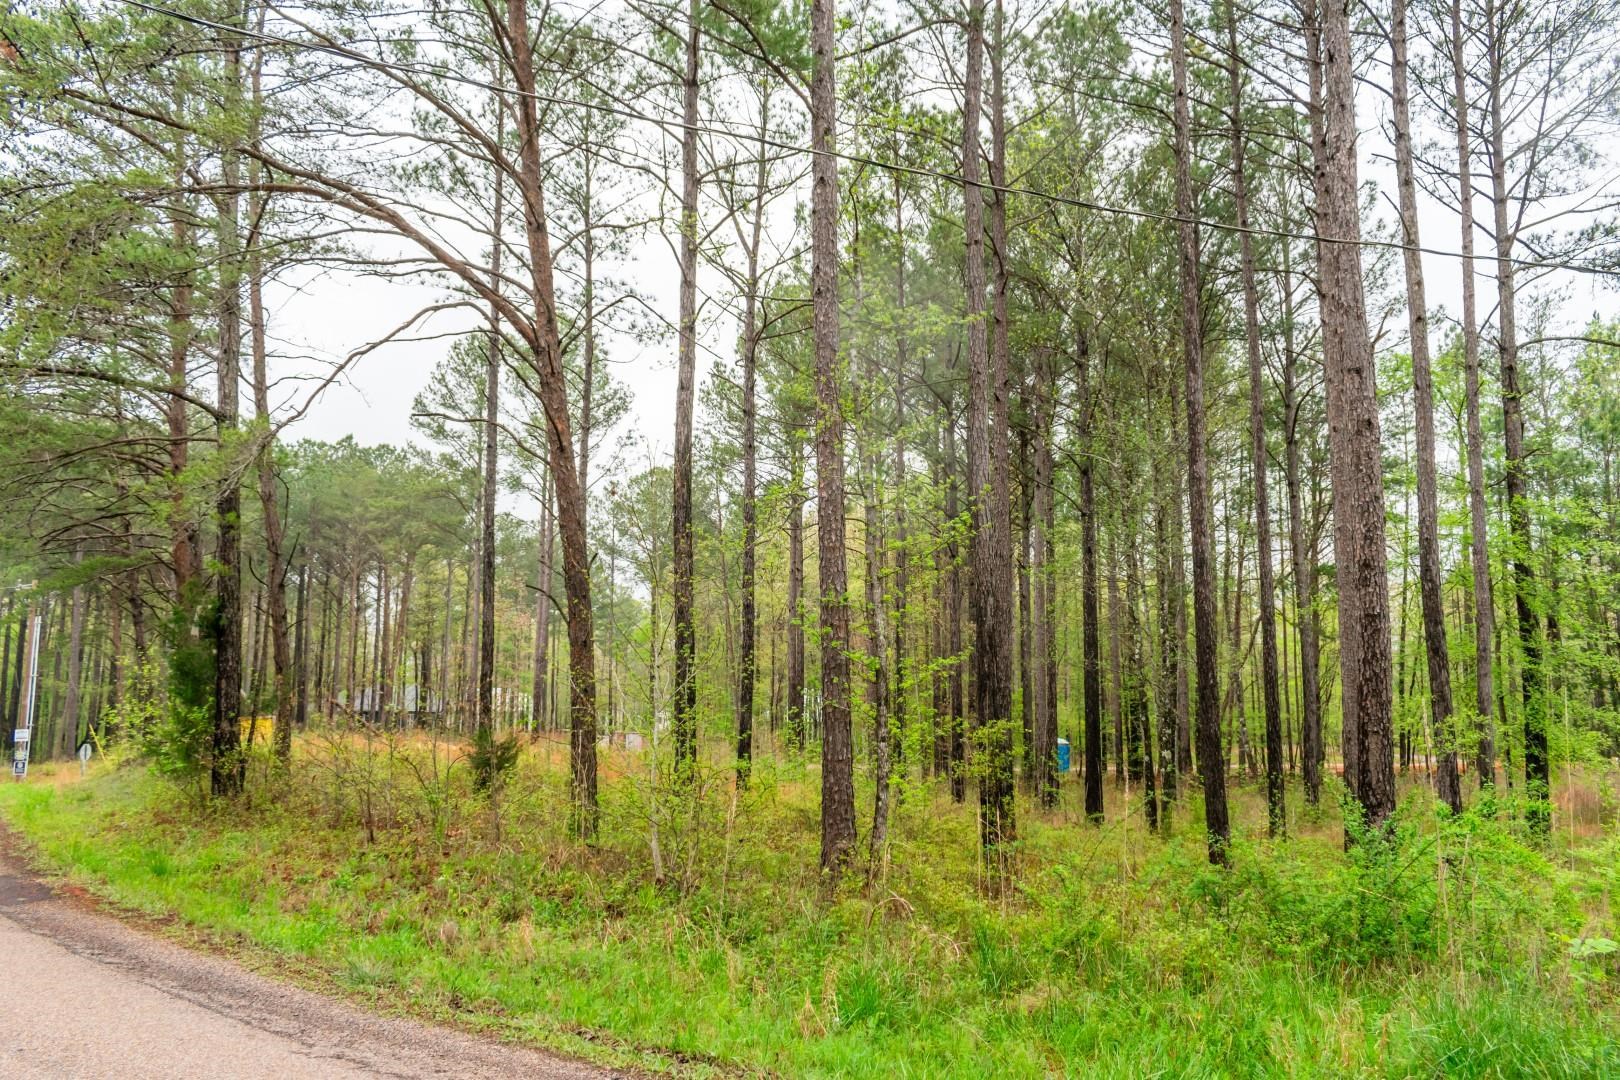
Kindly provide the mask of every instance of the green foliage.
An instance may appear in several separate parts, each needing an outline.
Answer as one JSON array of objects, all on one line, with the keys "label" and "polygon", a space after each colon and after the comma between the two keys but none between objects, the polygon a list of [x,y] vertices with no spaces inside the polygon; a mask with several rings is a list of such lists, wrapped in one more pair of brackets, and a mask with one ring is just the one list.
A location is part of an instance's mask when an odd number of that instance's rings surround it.
[{"label": "green foliage", "polygon": [[468,760],[473,774],[475,791],[488,792],[496,789],[515,767],[520,749],[518,735],[514,732],[502,737],[495,736],[492,728],[480,726],[475,731]]},{"label": "green foliage", "polygon": [[[149,764],[156,774],[185,784],[200,777],[207,770],[212,722],[211,697],[202,701],[190,700],[166,687],[163,676],[155,664],[137,666],[130,674],[129,687],[124,699],[108,710],[103,719],[107,732]],[[173,686],[176,670],[186,670],[171,663],[168,683]]]},{"label": "green foliage", "polygon": [[359,994],[434,1013],[455,1007],[504,1033],[599,1055],[630,1047],[719,1067],[797,1076],[1140,1075],[1146,1067],[1181,1075],[1413,1076],[1601,1076],[1619,1067],[1612,890],[1619,884],[1612,836],[1551,859],[1490,809],[1440,818],[1424,788],[1413,788],[1388,832],[1343,849],[1339,819],[1290,822],[1292,840],[1267,841],[1259,793],[1238,787],[1233,868],[1209,867],[1193,802],[1176,807],[1177,831],[1163,839],[1123,815],[1099,832],[1062,817],[1023,814],[1018,888],[993,899],[979,891],[975,812],[920,784],[896,810],[889,873],[867,889],[855,880],[831,895],[815,871],[814,773],[762,757],[746,795],[718,782],[657,819],[667,875],[653,873],[648,824],[666,809],[634,779],[646,762],[611,748],[604,756],[603,835],[588,851],[567,839],[567,779],[560,762],[523,750],[508,773],[500,806],[470,798],[476,771],[445,768],[459,750],[425,738],[354,733],[300,741],[286,789],[266,806],[226,806],[204,820],[174,812],[172,791],[132,770],[94,775],[87,784],[0,790],[0,811],[51,859],[112,899],[316,965]]}]

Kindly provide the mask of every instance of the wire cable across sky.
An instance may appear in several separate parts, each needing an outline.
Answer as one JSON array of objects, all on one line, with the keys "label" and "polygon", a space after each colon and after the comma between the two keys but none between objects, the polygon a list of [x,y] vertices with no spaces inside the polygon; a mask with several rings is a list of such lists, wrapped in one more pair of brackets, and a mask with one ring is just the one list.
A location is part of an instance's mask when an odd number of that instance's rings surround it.
[{"label": "wire cable across sky", "polygon": [[[343,45],[320,41],[303,40],[227,24],[139,0],[119,0],[123,5],[199,27],[283,47],[323,53],[372,69],[447,81],[503,96],[527,98],[546,104],[600,112],[678,132],[689,130],[791,153],[828,156],[836,160],[965,187],[969,182],[960,174],[835,150],[821,150],[766,135],[758,130],[739,132],[712,120],[691,124],[679,119],[656,117],[622,104],[586,101],[565,96],[518,90],[452,71],[379,59]],[[1237,224],[1110,204],[1014,185],[975,181],[975,186],[986,191],[1046,201],[1092,212],[1171,224],[1190,223],[1202,229],[1276,239],[1352,245],[1380,250],[1411,251],[1461,262],[1466,257],[1460,252],[1375,238],[1340,237]],[[1492,253],[1474,253],[1467,258],[1492,265],[1505,262],[1517,268],[1555,270],[1620,279],[1620,269],[1556,260],[1504,258]]]}]

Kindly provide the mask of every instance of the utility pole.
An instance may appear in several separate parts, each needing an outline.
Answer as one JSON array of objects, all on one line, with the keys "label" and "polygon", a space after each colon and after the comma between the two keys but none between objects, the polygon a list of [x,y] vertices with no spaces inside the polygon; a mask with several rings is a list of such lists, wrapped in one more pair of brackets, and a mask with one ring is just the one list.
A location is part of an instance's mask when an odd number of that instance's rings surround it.
[{"label": "utility pole", "polygon": [[31,738],[37,697],[38,665],[40,645],[43,627],[43,610],[30,603],[29,623],[30,628],[27,650],[25,693],[22,711],[19,719],[22,725],[15,729],[12,771],[14,780],[19,782],[25,779],[29,762]]}]

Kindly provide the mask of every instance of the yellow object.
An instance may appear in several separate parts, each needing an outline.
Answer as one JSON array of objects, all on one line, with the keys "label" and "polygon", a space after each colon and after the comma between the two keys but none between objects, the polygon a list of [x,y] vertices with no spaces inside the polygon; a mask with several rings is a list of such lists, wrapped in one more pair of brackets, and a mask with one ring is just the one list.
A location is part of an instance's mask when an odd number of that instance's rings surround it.
[{"label": "yellow object", "polygon": [[255,742],[271,744],[274,730],[275,722],[274,716],[257,716],[253,717],[239,717],[239,735],[242,746],[247,746]]}]

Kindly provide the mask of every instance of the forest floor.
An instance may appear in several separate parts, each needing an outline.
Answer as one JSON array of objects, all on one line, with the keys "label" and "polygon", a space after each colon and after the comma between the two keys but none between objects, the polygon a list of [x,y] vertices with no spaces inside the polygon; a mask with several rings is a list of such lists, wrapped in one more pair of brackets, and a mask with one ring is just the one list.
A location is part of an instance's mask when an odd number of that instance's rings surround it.
[{"label": "forest floor", "polygon": [[467,1026],[599,1061],[687,1075],[761,1073],[789,1076],[1620,1076],[1620,833],[1613,822],[1618,775],[1589,768],[1559,780],[1552,838],[1529,838],[1509,798],[1479,799],[1459,819],[1441,819],[1422,779],[1405,780],[1395,840],[1345,850],[1336,804],[1308,812],[1291,784],[1288,838],[1269,840],[1258,786],[1236,784],[1231,869],[1206,864],[1196,791],[1173,808],[1166,833],[1146,830],[1139,801],[1109,782],[1107,825],[1083,825],[1071,776],[1058,809],[1043,813],[1022,802],[1016,881],[995,895],[983,887],[973,803],[953,805],[943,784],[914,780],[902,789],[888,849],[876,873],[865,862],[834,889],[817,872],[816,766],[789,758],[757,761],[749,788],[738,795],[729,770],[704,771],[686,792],[655,786],[643,754],[604,750],[601,836],[588,848],[568,839],[566,744],[542,739],[528,747],[495,798],[472,794],[462,746],[421,737],[301,736],[290,776],[255,759],[246,798],[222,807],[133,763],[45,768],[23,785],[0,785],[0,814],[28,842],[37,865],[118,908],[171,921],[214,945],[290,968],[364,1004]]}]

